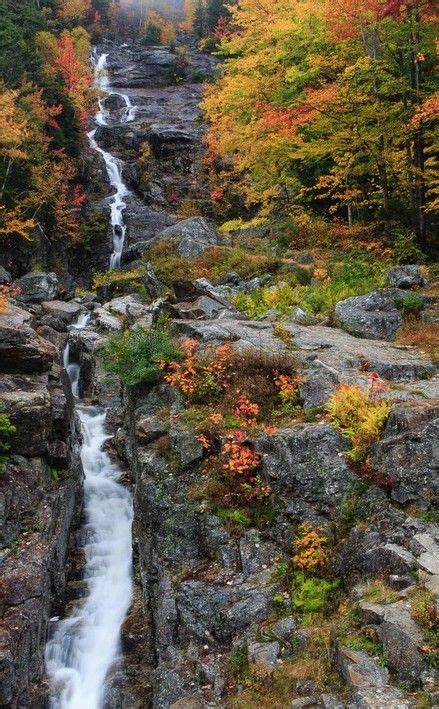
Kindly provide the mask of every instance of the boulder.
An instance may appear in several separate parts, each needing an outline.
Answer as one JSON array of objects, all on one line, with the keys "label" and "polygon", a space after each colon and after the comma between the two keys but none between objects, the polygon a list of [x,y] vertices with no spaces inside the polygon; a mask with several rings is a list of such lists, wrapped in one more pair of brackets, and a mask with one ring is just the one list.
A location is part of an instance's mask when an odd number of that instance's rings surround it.
[{"label": "boulder", "polygon": [[305,311],[298,307],[294,311],[291,317],[294,322],[298,324],[307,326],[314,325],[318,324],[318,319],[313,315]]},{"label": "boulder", "polygon": [[181,221],[165,229],[158,234],[157,239],[170,240],[178,242],[178,253],[185,258],[191,258],[199,256],[208,248],[219,243],[219,238],[216,232],[210,228],[206,221],[201,217],[194,217]]},{"label": "boulder", "polygon": [[439,495],[439,448],[437,444],[439,437],[439,406],[427,406],[411,408],[399,406],[392,411],[382,437],[371,449],[371,462],[374,468],[391,476],[393,482],[391,495],[399,504],[414,503],[424,508],[434,504]]},{"label": "boulder", "polygon": [[20,294],[16,296],[16,300],[26,303],[39,303],[46,301],[54,300],[59,292],[58,279],[55,273],[35,272],[31,272],[15,281],[14,286],[21,290]]},{"label": "boulder", "polygon": [[0,371],[7,372],[42,372],[50,369],[57,354],[56,348],[49,342],[41,338],[30,325],[33,317],[25,310],[9,304],[7,310],[0,318]]},{"label": "boulder", "polygon": [[350,691],[350,695],[353,707],[361,707],[361,709],[377,709],[377,707],[389,707],[393,709],[410,709],[411,703],[406,700],[401,690],[396,689],[389,684],[389,674],[386,668],[381,667],[375,660],[362,651],[353,651],[336,641],[335,654],[335,662]]},{"label": "boulder", "polygon": [[125,108],[126,104],[124,99],[122,95],[114,93],[112,93],[104,99],[103,104],[107,110],[112,111],[119,110]]},{"label": "boulder", "polygon": [[419,649],[424,643],[422,634],[411,616],[409,603],[399,602],[385,606],[384,620],[379,627],[379,635],[390,671],[401,681],[407,682],[411,688],[419,688],[421,675],[426,666],[426,662]]},{"label": "boulder", "polygon": [[406,265],[404,266],[397,266],[390,269],[387,274],[387,279],[389,286],[398,288],[407,289],[418,287],[423,287],[427,285],[427,281],[422,274],[420,267],[417,265]]},{"label": "boulder", "polygon": [[[42,301],[42,307],[43,315],[49,316],[53,318],[61,320],[64,324],[72,324],[77,318],[82,311],[82,307],[78,303],[72,302],[66,302],[58,300],[53,300],[49,301]],[[50,322],[45,323],[50,326]]]},{"label": "boulder", "polygon": [[391,341],[395,339],[397,331],[403,324],[403,318],[395,303],[396,298],[404,297],[404,291],[396,288],[376,290],[368,295],[351,297],[337,303],[335,307],[335,321],[340,327],[356,337]]},{"label": "boulder", "polygon": [[276,641],[271,642],[253,642],[248,644],[248,656],[250,663],[254,663],[257,667],[258,672],[262,671],[263,673],[268,675],[273,673],[277,666],[277,662],[280,652],[280,644]]}]

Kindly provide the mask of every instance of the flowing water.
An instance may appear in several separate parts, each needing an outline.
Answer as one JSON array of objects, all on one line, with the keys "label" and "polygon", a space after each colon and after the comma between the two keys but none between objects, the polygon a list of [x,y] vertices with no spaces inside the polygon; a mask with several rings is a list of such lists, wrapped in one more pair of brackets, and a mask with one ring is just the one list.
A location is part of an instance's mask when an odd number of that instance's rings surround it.
[{"label": "flowing water", "polygon": [[[120,650],[120,629],[129,607],[132,593],[132,555],[131,532],[133,513],[131,493],[118,482],[121,472],[102,448],[109,437],[105,430],[106,411],[81,404],[79,400],[80,365],[72,359],[71,346],[67,343],[64,353],[64,366],[67,370],[81,423],[83,436],[81,458],[84,471],[84,502],[85,574],[86,593],[84,600],[77,605],[70,616],[58,622],[55,630],[46,647],[46,667],[52,685],[51,708],[56,709],[100,709],[104,706],[105,680]],[[111,221],[113,228],[113,252],[110,266],[115,269],[119,266],[124,243],[126,227],[123,219],[124,197],[129,193],[121,178],[121,167],[117,159],[99,147],[95,139],[95,131],[90,131],[89,138],[91,146],[102,155],[111,184],[115,190],[111,206]],[[95,62],[96,83],[107,93],[106,55],[101,55]],[[101,98],[95,119],[97,124],[106,125],[108,116]],[[123,97],[125,102],[124,121],[133,120],[135,110],[128,97]],[[90,316],[84,313],[72,327],[78,329],[87,326]]]},{"label": "flowing water", "polygon": [[[120,268],[126,233],[126,226],[123,215],[126,205],[125,198],[129,195],[129,191],[123,181],[122,176],[122,165],[119,159],[102,149],[98,144],[95,138],[96,134],[96,128],[88,133],[89,142],[91,147],[102,156],[110,183],[115,191],[111,201],[111,220],[113,240],[113,250],[110,260],[110,269]],[[121,97],[125,104],[122,114],[122,122],[127,123],[133,121],[135,117],[136,109],[127,95],[111,90],[109,86],[109,78],[107,68],[107,54],[103,53],[98,58],[95,53],[93,56],[95,83],[103,95],[98,100],[98,111],[95,115],[95,123],[99,126],[108,126],[109,114],[104,104],[105,98],[113,95]]]}]

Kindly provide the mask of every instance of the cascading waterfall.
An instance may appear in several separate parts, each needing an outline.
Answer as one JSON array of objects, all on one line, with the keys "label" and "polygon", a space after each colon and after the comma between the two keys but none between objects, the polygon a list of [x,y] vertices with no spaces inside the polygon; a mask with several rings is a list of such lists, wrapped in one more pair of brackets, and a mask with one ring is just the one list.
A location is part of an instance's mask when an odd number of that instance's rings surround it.
[{"label": "cascading waterfall", "polygon": [[[85,476],[84,489],[85,580],[87,591],[84,601],[78,604],[70,616],[58,622],[53,635],[46,646],[46,667],[53,689],[51,700],[51,709],[100,709],[104,704],[106,678],[119,653],[120,629],[131,602],[132,588],[132,552],[131,531],[133,515],[132,494],[118,482],[122,472],[111,460],[102,447],[109,436],[105,431],[106,412],[94,407],[78,405],[77,409],[81,423],[83,435],[81,458]],[[115,269],[119,266],[123,248],[126,228],[123,220],[124,198],[129,192],[121,180],[121,167],[117,160],[98,146],[95,140],[95,131],[90,131],[89,138],[91,146],[102,155],[111,184],[116,190],[111,207],[111,221],[113,228],[113,252],[110,266]],[[74,397],[79,400],[80,365],[71,357],[71,347],[67,342],[63,358],[64,366],[68,373]],[[106,55],[101,55],[95,65],[97,81],[104,92],[109,80],[104,71],[99,77],[106,64]],[[108,117],[101,98],[95,122],[104,126]],[[124,114],[126,120],[132,120],[135,110],[127,96]],[[87,326],[91,314],[83,314],[72,328],[78,329]]]},{"label": "cascading waterfall", "polygon": [[[113,252],[110,259],[110,269],[120,268],[121,259],[125,242],[126,230],[123,213],[127,205],[124,199],[129,195],[129,191],[123,181],[121,173],[122,165],[118,159],[100,147],[95,138],[97,128],[88,133],[89,142],[92,149],[99,153],[103,158],[110,183],[115,191],[111,204],[111,221],[113,237]],[[107,68],[107,54],[101,54],[98,58],[94,51],[93,56],[95,79],[95,84],[105,96],[115,95],[121,97],[125,104],[122,117],[124,123],[134,121],[136,109],[128,95],[110,90]],[[109,114],[104,105],[104,97],[100,96],[98,103],[98,111],[95,115],[95,121],[98,126],[108,126]]]}]

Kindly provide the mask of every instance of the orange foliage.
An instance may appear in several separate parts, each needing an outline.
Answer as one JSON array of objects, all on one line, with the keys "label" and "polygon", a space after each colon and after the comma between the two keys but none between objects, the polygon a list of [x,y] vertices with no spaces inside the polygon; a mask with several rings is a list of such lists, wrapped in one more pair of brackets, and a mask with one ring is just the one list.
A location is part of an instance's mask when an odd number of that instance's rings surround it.
[{"label": "orange foliage", "polygon": [[305,523],[298,527],[298,535],[293,544],[295,553],[292,557],[292,562],[298,569],[313,573],[325,566],[327,562],[327,538],[323,535],[319,529],[313,529],[309,524]]}]

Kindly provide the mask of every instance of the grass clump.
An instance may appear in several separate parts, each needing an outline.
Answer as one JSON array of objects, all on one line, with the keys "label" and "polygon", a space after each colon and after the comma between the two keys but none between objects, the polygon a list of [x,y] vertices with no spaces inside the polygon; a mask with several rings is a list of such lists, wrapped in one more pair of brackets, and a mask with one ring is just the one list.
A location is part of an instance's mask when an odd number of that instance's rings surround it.
[{"label": "grass clump", "polygon": [[103,353],[103,366],[107,373],[117,376],[124,384],[133,385],[144,383],[154,383],[160,378],[163,364],[181,359],[182,353],[166,328],[157,327],[149,329],[140,328],[122,333],[115,333],[108,338]]},{"label": "grass clump", "polygon": [[425,307],[425,303],[423,298],[414,293],[409,293],[403,296],[395,298],[395,304],[398,309],[402,312],[404,316],[419,316],[421,312]]},{"label": "grass clump", "polygon": [[401,344],[415,346],[427,353],[435,364],[439,365],[439,325],[435,323],[424,323],[417,319],[413,318],[409,318],[403,326],[398,332],[397,337],[397,342]]},{"label": "grass clump", "polygon": [[144,269],[140,268],[127,271],[111,270],[104,273],[96,273],[93,279],[93,288],[96,289],[106,286],[112,286],[115,293],[123,293],[131,290],[137,286],[139,286],[144,275]]},{"label": "grass clump", "polygon": [[366,460],[371,445],[377,441],[390,413],[391,405],[388,401],[375,398],[372,388],[364,390],[358,385],[352,385],[342,382],[328,401],[326,408],[329,419],[342,433],[348,437],[352,444],[352,449],[345,454],[356,463]]}]

